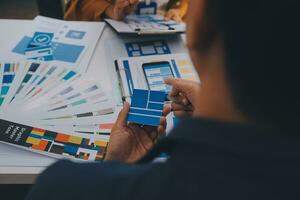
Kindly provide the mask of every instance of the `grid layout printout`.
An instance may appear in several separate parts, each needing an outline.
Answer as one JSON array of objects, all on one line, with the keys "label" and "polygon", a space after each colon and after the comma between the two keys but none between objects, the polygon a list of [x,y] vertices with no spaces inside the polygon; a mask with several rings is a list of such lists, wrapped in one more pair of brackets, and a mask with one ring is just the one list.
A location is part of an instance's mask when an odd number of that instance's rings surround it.
[{"label": "grid layout printout", "polygon": [[133,94],[131,98],[131,105],[128,117],[128,122],[133,122],[139,124],[154,126],[159,126],[160,124],[160,117],[162,116],[163,112],[164,102],[166,97],[166,93],[163,91],[151,91],[147,90],[133,89]]}]

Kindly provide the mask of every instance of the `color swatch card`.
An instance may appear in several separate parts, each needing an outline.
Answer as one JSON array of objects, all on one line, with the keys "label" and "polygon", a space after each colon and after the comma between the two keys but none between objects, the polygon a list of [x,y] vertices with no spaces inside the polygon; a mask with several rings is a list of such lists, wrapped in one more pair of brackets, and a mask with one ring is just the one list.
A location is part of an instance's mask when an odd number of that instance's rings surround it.
[{"label": "color swatch card", "polygon": [[109,138],[111,128],[117,117],[116,113],[114,113],[114,106],[113,102],[107,93],[99,83],[90,79],[81,73],[56,64],[42,61],[27,61],[25,62],[14,63],[8,62],[0,63],[0,92],[1,96],[0,117],[1,132],[0,133],[0,141],[18,147],[50,156],[93,161],[102,160],[104,151]]},{"label": "color swatch card", "polygon": [[18,58],[50,61],[70,69],[76,69],[83,72],[87,69],[88,65],[97,43],[104,29],[105,23],[97,22],[70,22],[39,16],[37,16],[33,21],[33,26],[28,30],[12,50],[13,54],[22,56]]},{"label": "color swatch card", "polygon": [[5,99],[10,90],[12,86],[13,81],[15,80],[16,74],[19,68],[19,64],[17,63],[0,63],[0,107],[3,106]]},{"label": "color swatch card", "polygon": [[107,142],[91,138],[72,135],[62,133],[29,126],[8,121],[0,119],[0,141],[9,144],[25,149],[44,154],[49,155],[56,157],[63,157],[72,159],[94,161],[98,161],[102,160],[104,155]]},{"label": "color swatch card", "polygon": [[130,110],[128,116],[128,122],[133,122],[138,124],[154,126],[159,126],[160,124],[160,119],[163,113],[164,102],[166,97],[166,93],[163,91],[155,91],[145,90],[133,89],[133,94],[131,98],[131,105]]},{"label": "color swatch card", "polygon": [[88,80],[83,77],[80,78],[65,84],[59,86],[50,91],[46,94],[42,96],[30,101],[26,106],[27,109],[34,109],[40,107],[45,107],[45,110],[52,111],[78,106],[84,104],[92,104],[100,102],[108,101],[109,99],[104,90],[97,82]]}]

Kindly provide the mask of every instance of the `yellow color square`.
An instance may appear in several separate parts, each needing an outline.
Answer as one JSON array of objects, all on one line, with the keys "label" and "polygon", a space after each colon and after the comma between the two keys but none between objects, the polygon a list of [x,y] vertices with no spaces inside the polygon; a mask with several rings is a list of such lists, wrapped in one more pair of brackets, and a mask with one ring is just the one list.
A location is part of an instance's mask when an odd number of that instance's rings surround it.
[{"label": "yellow color square", "polygon": [[188,76],[183,78],[186,80],[193,81],[197,81],[197,78],[194,76]]},{"label": "yellow color square", "polygon": [[35,131],[34,129],[30,132],[35,135],[44,136],[44,132],[43,132],[36,130]]},{"label": "yellow color square", "polygon": [[70,137],[68,141],[69,142],[75,144],[81,144],[82,140],[82,138],[81,137],[71,136]]},{"label": "yellow color square", "polygon": [[41,140],[36,138],[30,137],[28,137],[26,141],[26,143],[32,144],[35,145],[39,145],[39,144]]},{"label": "yellow color square", "polygon": [[189,61],[187,60],[178,60],[177,62],[180,67],[189,65]]},{"label": "yellow color square", "polygon": [[97,146],[106,147],[107,143],[108,142],[102,141],[95,141],[95,145]]},{"label": "yellow color square", "polygon": [[182,74],[192,74],[193,72],[194,71],[190,68],[183,68],[180,70]]}]

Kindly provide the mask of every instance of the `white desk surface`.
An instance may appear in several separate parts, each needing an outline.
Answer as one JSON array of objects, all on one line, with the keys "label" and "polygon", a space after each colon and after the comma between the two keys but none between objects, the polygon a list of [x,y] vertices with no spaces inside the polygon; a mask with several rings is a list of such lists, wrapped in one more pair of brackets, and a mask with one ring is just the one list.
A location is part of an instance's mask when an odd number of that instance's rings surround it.
[{"label": "white desk surface", "polygon": [[[0,143],[0,184],[29,184],[33,183],[38,174],[40,174],[45,168],[57,160],[56,159],[34,153],[29,152],[12,147],[5,144]],[[107,63],[107,50],[105,42],[108,40],[120,38],[109,26],[106,26],[104,30],[103,34],[98,42],[96,49],[89,66],[87,74],[92,78],[96,79],[100,79],[108,85],[112,86],[110,78],[107,74],[103,73],[103,71],[108,70],[104,68],[111,65]],[[2,20],[1,18],[0,23],[1,31],[0,44],[0,60],[5,61],[5,57],[1,52],[6,52],[7,50],[12,48],[16,41],[20,39],[24,33],[24,29],[25,31],[29,28],[31,24],[31,20]]]}]

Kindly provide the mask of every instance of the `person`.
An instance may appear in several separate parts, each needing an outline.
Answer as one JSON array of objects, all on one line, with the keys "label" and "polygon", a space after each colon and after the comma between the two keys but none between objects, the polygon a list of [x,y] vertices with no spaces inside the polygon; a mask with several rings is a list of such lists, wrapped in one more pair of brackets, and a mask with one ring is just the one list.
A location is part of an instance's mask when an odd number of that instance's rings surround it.
[{"label": "person", "polygon": [[[300,174],[300,138],[299,131],[300,97],[298,93],[299,41],[299,34],[298,24],[300,4],[297,0],[278,1],[274,0],[255,0],[246,2],[238,0],[192,0],[187,21],[187,44],[193,62],[201,80],[201,84],[177,79],[167,79],[166,83],[174,86],[169,97],[173,100],[172,108],[177,116],[186,116],[167,137],[163,136],[157,141],[157,135],[161,135],[165,126],[165,121],[162,117],[160,128],[156,128],[126,123],[129,106],[126,102],[112,131],[106,155],[105,162],[80,164],[69,161],[60,161],[51,166],[40,175],[28,196],[29,200],[70,199],[103,199],[142,200],[189,199],[296,199],[300,198],[299,184]],[[160,163],[155,159],[164,152],[166,160]],[[165,115],[170,110],[165,109]]]},{"label": "person", "polygon": [[[67,3],[65,14],[64,16],[65,20],[72,20],[93,21],[97,21],[101,20],[105,17],[117,20],[121,20],[126,16],[134,11],[135,7],[139,2],[139,0],[116,0],[114,4],[112,1],[106,0],[71,0]],[[167,10],[165,16],[166,20],[174,20],[180,22],[186,15],[188,8],[188,0],[170,0],[166,7]]]}]

